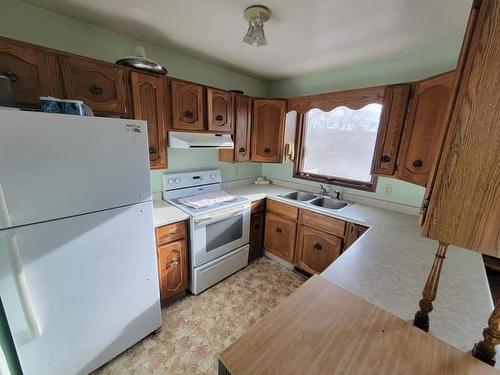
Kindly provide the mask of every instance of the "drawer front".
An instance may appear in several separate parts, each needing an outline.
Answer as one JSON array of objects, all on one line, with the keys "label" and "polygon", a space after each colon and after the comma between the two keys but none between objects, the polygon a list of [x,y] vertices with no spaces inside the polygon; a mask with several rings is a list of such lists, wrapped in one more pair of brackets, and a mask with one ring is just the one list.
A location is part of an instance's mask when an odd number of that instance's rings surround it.
[{"label": "drawer front", "polygon": [[342,247],[342,239],[336,236],[301,225],[300,229],[298,246],[297,251],[299,252],[297,266],[301,269],[312,274],[322,273],[340,254]]},{"label": "drawer front", "polygon": [[251,203],[251,213],[253,214],[261,212],[263,212],[265,209],[266,204],[265,203],[265,199],[260,199],[262,200],[255,201]]},{"label": "drawer front", "polygon": [[186,223],[184,221],[171,224],[156,228],[156,241],[158,246],[172,242],[186,237]]},{"label": "drawer front", "polygon": [[300,210],[296,207],[286,204],[282,203],[272,200],[267,200],[266,204],[268,212],[272,212],[279,215],[289,218],[293,220],[297,220],[298,216],[298,211]]},{"label": "drawer front", "polygon": [[265,221],[265,227],[264,246],[266,250],[288,262],[293,264],[296,233],[297,223],[288,219],[283,218],[270,213],[267,213]]},{"label": "drawer front", "polygon": [[332,234],[340,236],[344,236],[346,226],[346,222],[342,220],[330,217],[306,210],[301,210],[301,220],[302,224],[318,229],[320,229]]}]

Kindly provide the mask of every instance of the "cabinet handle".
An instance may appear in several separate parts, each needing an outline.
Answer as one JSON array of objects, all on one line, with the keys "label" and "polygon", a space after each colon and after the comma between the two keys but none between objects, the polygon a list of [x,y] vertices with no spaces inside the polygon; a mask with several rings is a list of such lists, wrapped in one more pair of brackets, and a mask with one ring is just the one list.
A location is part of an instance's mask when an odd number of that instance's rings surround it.
[{"label": "cabinet handle", "polygon": [[238,153],[245,153],[246,151],[246,149],[244,147],[240,147],[238,151],[240,152]]},{"label": "cabinet handle", "polygon": [[152,154],[156,154],[156,149],[153,147],[149,147],[149,152],[150,156]]},{"label": "cabinet handle", "polygon": [[271,149],[270,151],[270,148],[265,148],[264,151],[266,153],[270,153]]},{"label": "cabinet handle", "polygon": [[277,234],[278,233],[282,233],[282,229],[278,227],[276,229]]},{"label": "cabinet handle", "polygon": [[381,160],[383,162],[389,162],[391,159],[391,157],[387,155],[382,155]]},{"label": "cabinet handle", "polygon": [[223,116],[219,114],[220,115],[218,115],[215,117],[216,121],[223,121],[224,119],[224,117]]},{"label": "cabinet handle", "polygon": [[188,118],[194,117],[193,116],[193,112],[192,112],[188,110],[184,112],[184,116]]},{"label": "cabinet handle", "polygon": [[319,243],[315,243],[313,247],[314,250],[321,250],[322,248],[321,244]]},{"label": "cabinet handle", "polygon": [[14,83],[17,82],[18,78],[18,76],[13,72],[9,71],[5,71],[1,73],[3,74],[3,75],[10,79],[10,81]]},{"label": "cabinet handle", "polygon": [[414,160],[412,164],[415,167],[421,167],[423,165],[423,161],[420,159],[416,159],[418,160]]},{"label": "cabinet handle", "polygon": [[174,266],[179,264],[179,260],[177,258],[173,258],[175,259],[170,260],[170,265]]},{"label": "cabinet handle", "polygon": [[103,91],[103,88],[94,84],[93,83],[90,87],[89,85],[89,92],[94,95],[98,95],[96,96],[102,95]]}]

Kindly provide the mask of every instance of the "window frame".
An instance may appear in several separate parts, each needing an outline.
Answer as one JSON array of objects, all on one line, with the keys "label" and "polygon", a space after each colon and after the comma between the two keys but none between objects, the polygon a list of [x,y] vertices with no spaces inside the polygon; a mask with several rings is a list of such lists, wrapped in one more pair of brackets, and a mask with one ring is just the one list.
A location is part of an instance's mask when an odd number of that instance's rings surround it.
[{"label": "window frame", "polygon": [[[386,90],[386,86],[380,86],[376,87],[366,88],[295,98],[289,101],[288,111],[296,110],[298,113],[297,119],[296,140],[295,145],[297,152],[294,162],[293,177],[299,179],[329,184],[371,192],[375,192],[377,184],[378,176],[373,172],[377,163],[377,158],[383,138],[382,136],[385,131],[386,124],[390,111],[384,106]],[[303,171],[304,156],[305,120],[307,112],[312,109],[317,108],[323,111],[328,112],[340,106],[345,106],[351,109],[359,109],[371,103],[377,103],[382,105],[382,110],[372,160],[371,169],[371,180],[368,182],[318,174],[311,173]]]}]

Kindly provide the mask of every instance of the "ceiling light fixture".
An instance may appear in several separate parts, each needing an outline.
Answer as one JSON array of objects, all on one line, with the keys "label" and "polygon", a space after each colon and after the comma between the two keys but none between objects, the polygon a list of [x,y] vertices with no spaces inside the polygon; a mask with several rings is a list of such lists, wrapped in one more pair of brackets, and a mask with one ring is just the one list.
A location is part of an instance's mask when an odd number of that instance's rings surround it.
[{"label": "ceiling light fixture", "polygon": [[249,7],[245,9],[244,14],[244,18],[248,21],[249,25],[248,29],[243,39],[245,43],[259,47],[262,46],[267,45],[267,42],[264,31],[264,23],[269,20],[271,15],[271,11],[267,7],[259,5],[255,5]]}]

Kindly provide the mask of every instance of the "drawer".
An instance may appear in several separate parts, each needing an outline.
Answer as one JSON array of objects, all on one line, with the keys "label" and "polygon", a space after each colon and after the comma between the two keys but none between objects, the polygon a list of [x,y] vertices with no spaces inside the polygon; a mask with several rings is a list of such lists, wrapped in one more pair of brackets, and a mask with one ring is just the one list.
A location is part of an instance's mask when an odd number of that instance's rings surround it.
[{"label": "drawer", "polygon": [[300,210],[296,207],[286,204],[271,200],[268,199],[266,203],[267,211],[289,218],[293,220],[297,220],[298,216],[298,211]]},{"label": "drawer", "polygon": [[179,222],[163,226],[156,228],[156,242],[158,246],[178,240],[186,237],[186,222],[184,221]]},{"label": "drawer", "polygon": [[265,199],[260,199],[262,200],[254,201],[251,204],[251,214],[257,213],[261,212],[265,210]]},{"label": "drawer", "polygon": [[301,220],[302,224],[313,228],[320,229],[333,234],[340,236],[344,236],[345,233],[346,223],[345,221],[327,216],[310,211],[306,210],[301,210]]}]

